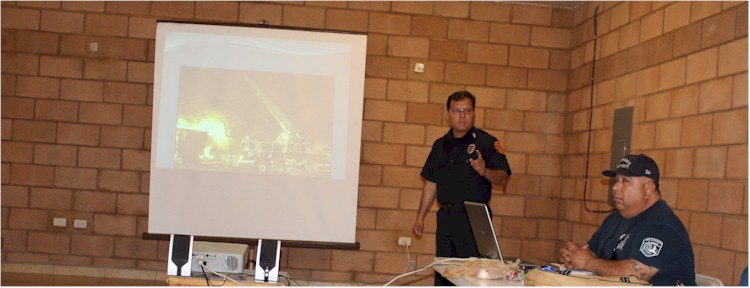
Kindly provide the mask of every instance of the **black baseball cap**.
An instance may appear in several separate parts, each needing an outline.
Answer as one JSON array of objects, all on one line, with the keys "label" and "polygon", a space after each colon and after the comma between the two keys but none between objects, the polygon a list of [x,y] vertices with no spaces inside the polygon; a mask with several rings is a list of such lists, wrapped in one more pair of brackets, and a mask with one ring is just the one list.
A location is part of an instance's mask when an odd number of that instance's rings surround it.
[{"label": "black baseball cap", "polygon": [[643,154],[635,155],[631,154],[623,157],[615,167],[613,170],[606,170],[601,173],[605,176],[614,177],[617,175],[634,176],[639,176],[653,179],[658,191],[659,185],[659,178],[660,176],[658,167],[655,161],[651,158]]}]

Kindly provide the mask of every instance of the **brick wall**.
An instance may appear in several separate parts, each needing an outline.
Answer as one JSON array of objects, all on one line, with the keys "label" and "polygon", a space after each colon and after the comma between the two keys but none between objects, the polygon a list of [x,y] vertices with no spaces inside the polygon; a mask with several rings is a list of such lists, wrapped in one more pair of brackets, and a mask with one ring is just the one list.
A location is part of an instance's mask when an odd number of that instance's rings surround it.
[{"label": "brick wall", "polygon": [[[154,43],[156,20],[255,24],[263,19],[272,25],[367,32],[368,40],[357,231],[361,251],[282,248],[282,268],[298,280],[381,282],[404,270],[405,250],[395,244],[398,236],[409,236],[421,191],[419,172],[433,141],[447,131],[443,115],[445,98],[456,90],[467,89],[477,94],[477,125],[501,139],[514,172],[507,187],[496,187],[491,204],[504,255],[555,261],[557,248],[565,241],[585,242],[605,215],[586,212],[585,208],[606,209],[606,185],[598,173],[608,166],[614,109],[634,106],[633,150],[652,155],[663,170],[662,193],[689,229],[696,257],[696,272],[720,277],[726,284],[737,284],[740,270],[747,265],[747,2],[587,2],[573,9],[495,2],[2,2],[2,262],[164,270],[168,243],[139,238],[147,229]],[[598,4],[597,58],[589,187],[586,204],[583,199],[595,8]],[[434,254],[435,209],[427,216],[425,236],[414,240],[410,252],[419,267],[430,263]],[[406,278],[410,284],[431,285],[430,271]],[[53,216],[70,219],[68,228],[51,227]],[[72,229],[71,219],[87,219],[88,229]],[[425,74],[416,74],[411,68],[416,62],[426,63]],[[90,42],[99,42],[99,52],[87,51]]]}]

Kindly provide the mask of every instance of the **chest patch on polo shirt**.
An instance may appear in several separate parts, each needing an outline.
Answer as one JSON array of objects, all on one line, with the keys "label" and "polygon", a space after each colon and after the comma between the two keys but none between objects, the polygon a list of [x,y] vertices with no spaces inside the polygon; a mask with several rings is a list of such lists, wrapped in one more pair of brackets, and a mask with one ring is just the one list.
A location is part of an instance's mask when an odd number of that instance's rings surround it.
[{"label": "chest patch on polo shirt", "polygon": [[655,238],[649,237],[650,238],[645,238],[642,242],[640,249],[640,252],[646,257],[654,257],[659,255],[660,251],[663,246],[663,242],[660,240]]}]

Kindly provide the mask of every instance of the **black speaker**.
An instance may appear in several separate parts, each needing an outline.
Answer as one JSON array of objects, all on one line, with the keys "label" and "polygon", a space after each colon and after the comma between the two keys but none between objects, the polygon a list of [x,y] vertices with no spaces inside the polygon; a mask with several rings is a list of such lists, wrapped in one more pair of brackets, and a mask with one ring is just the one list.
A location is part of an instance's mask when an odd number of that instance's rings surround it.
[{"label": "black speaker", "polygon": [[278,282],[279,267],[279,261],[281,242],[277,240],[268,240],[260,239],[258,242],[256,262],[257,261],[255,272],[255,279],[259,281],[268,282]]},{"label": "black speaker", "polygon": [[192,257],[193,235],[184,235],[172,234],[170,237],[170,242],[168,260],[168,270],[166,274],[176,276],[191,276],[191,261]]}]

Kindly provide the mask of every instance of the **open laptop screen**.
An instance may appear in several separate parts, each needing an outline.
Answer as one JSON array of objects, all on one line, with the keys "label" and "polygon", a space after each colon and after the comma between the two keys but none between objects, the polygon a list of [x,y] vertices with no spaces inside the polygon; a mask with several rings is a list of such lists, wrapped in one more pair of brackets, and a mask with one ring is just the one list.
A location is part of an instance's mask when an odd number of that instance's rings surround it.
[{"label": "open laptop screen", "polygon": [[464,202],[466,211],[479,253],[481,258],[499,259],[504,262],[502,254],[500,250],[495,231],[492,225],[491,216],[488,207],[483,203],[479,203],[468,201]]}]

